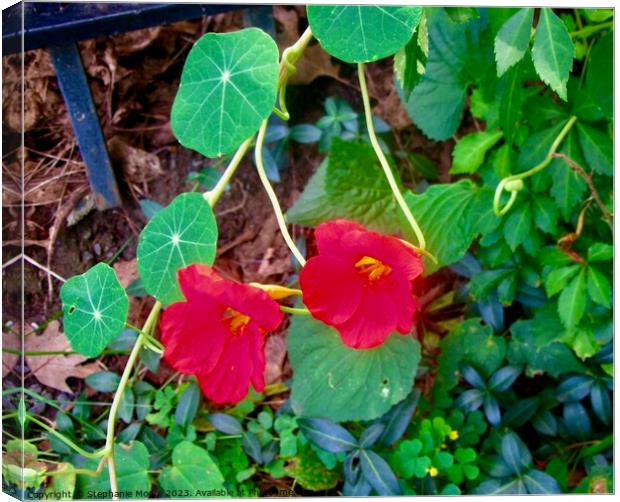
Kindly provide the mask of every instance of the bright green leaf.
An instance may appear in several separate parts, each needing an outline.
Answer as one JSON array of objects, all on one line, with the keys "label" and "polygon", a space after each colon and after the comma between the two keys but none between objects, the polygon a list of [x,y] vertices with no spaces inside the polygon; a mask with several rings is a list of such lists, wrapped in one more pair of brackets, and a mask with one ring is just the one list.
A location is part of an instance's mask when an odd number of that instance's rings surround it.
[{"label": "bright green leaf", "polygon": [[408,97],[413,89],[423,76],[428,56],[428,33],[426,20],[425,16],[422,16],[416,32],[404,48],[400,49],[394,56],[394,73],[398,80],[403,90],[406,98]]},{"label": "bright green leaf", "polygon": [[571,328],[577,325],[585,312],[586,302],[586,277],[585,270],[582,270],[577,277],[572,280],[563,290],[560,295],[558,303],[558,312],[563,323],[567,328]]},{"label": "bright green leaf", "polygon": [[[584,194],[587,190],[587,185],[583,178],[573,171],[567,163],[561,159],[554,159],[550,165],[546,170],[553,182],[550,191],[552,196],[556,202],[564,220],[569,221],[574,209],[581,201]],[[571,129],[560,148],[560,152],[566,155],[578,164],[584,166],[576,132]]]},{"label": "bright green leaf", "polygon": [[608,261],[613,259],[613,246],[609,244],[603,243],[594,243],[588,250],[588,262],[597,261]]},{"label": "bright green leaf", "polygon": [[532,213],[530,204],[523,204],[513,209],[509,214],[503,226],[503,230],[506,241],[513,251],[521,244],[523,243],[530,234],[532,230]]},{"label": "bright green leaf", "polygon": [[597,268],[593,266],[589,266],[587,269],[587,277],[586,281],[587,285],[587,289],[590,297],[593,301],[607,308],[611,307],[611,296],[612,290],[611,285],[607,277]]},{"label": "bright green leaf", "polygon": [[211,207],[200,193],[185,193],[178,196],[164,209],[156,214],[149,222],[142,232],[137,250],[138,270],[144,282],[145,289],[165,305],[183,299],[177,280],[177,271],[193,263],[212,264],[215,257],[217,238],[217,225]]},{"label": "bright green leaf", "polygon": [[529,45],[532,24],[534,12],[534,8],[522,8],[515,14],[502,26],[495,39],[495,56],[497,63],[497,74],[500,77],[512,66],[519,62],[523,57]]},{"label": "bright green leaf", "polygon": [[[478,233],[487,229],[488,225],[498,225],[501,220],[492,213],[492,195],[480,189],[469,180],[461,180],[457,183],[433,185],[420,195],[406,193],[405,198],[425,237],[428,251],[432,253],[438,260],[438,265],[425,258],[425,273],[429,274],[441,267],[455,262],[463,256]],[[405,231],[408,238],[415,243],[415,238],[403,219],[402,227]]]},{"label": "bright green leaf", "polygon": [[[384,173],[377,160],[374,151],[370,145],[363,143],[344,141],[338,138],[334,138],[328,157],[327,171],[325,183],[325,190],[335,213],[342,217],[357,221],[371,228],[380,230],[386,233],[393,233],[399,230],[398,220],[395,216],[400,210],[397,205]],[[400,186],[400,181],[397,171],[393,167],[392,170]],[[388,156],[388,163],[393,166],[393,161]]]},{"label": "bright green leaf", "polygon": [[193,46],[185,63],[178,92],[174,101],[171,113],[171,126],[180,143],[209,157],[218,157],[232,152],[245,140],[257,131],[262,121],[269,116],[275,103],[279,70],[279,54],[275,41],[264,32],[255,27],[229,33],[209,33],[200,38]]},{"label": "bright green leaf", "polygon": [[336,331],[317,320],[306,316],[295,316],[289,329],[288,340],[289,356],[294,373],[291,398],[293,410],[299,416],[328,418],[335,421],[354,420],[370,420],[382,415],[407,396],[411,389],[420,357],[420,345],[410,337],[393,333],[385,343],[373,349],[355,350],[344,345]]},{"label": "bright green leaf", "polygon": [[546,196],[540,194],[534,196],[532,200],[532,209],[536,225],[542,230],[547,233],[554,235],[557,230],[557,223],[559,216],[557,207],[553,200]]},{"label": "bright green leaf", "polygon": [[63,305],[64,323],[65,334],[75,351],[89,357],[96,357],[105,349],[106,345],[110,342],[124,329],[128,310],[129,300],[125,291],[119,282],[113,269],[106,264],[99,263],[81,275],[75,276],[66,281],[61,288],[60,297]]},{"label": "bright green leaf", "polygon": [[315,37],[330,55],[349,63],[371,62],[392,55],[407,44],[420,20],[423,8],[419,7],[357,6],[309,5],[307,9],[308,21]]},{"label": "bright green leaf", "polygon": [[452,21],[459,23],[463,23],[471,21],[479,18],[480,16],[477,9],[474,7],[445,7],[446,12]]},{"label": "bright green leaf", "polygon": [[172,465],[162,471],[159,478],[159,482],[165,497],[182,498],[208,498],[222,494],[212,490],[223,490],[224,479],[217,465],[205,450],[187,441],[183,441],[176,446],[172,454]]},{"label": "bright green leaf", "polygon": [[[114,448],[116,472],[119,492],[123,492],[120,498],[130,498],[145,499],[150,497],[151,484],[148,473],[149,467],[149,453],[145,445],[135,440],[130,445],[116,444]],[[96,476],[90,476],[82,474],[77,475],[77,498],[92,499],[93,493],[106,494],[97,496],[97,498],[110,498],[110,485],[108,469],[108,463],[104,462],[103,472]],[[98,460],[88,459],[84,466],[85,469],[96,470],[99,463]]]},{"label": "bright green leaf", "polygon": [[465,136],[458,141],[452,153],[453,161],[449,174],[471,174],[477,171],[484,161],[484,157],[487,151],[493,147],[503,136],[502,131],[485,131],[483,132],[474,132]]},{"label": "bright green leaf", "polygon": [[563,100],[567,101],[567,83],[572,64],[574,53],[573,43],[565,25],[553,12],[550,8],[542,8],[541,10],[532,51],[532,57],[536,71],[543,81],[549,85]]},{"label": "bright green leaf", "polygon": [[613,116],[613,42],[614,32],[610,31],[598,40],[590,52],[589,60],[586,67],[585,87],[589,95],[595,100],[604,116],[611,120]]},{"label": "bright green leaf", "polygon": [[558,293],[565,287],[567,282],[579,271],[579,266],[575,264],[568,266],[552,270],[545,278],[545,287],[548,298]]},{"label": "bright green leaf", "polygon": [[407,111],[416,125],[430,138],[439,141],[445,140],[451,137],[459,126],[466,96],[467,81],[462,75],[467,55],[466,26],[454,23],[441,8],[428,11],[429,52],[425,73],[421,81],[412,91],[406,104]]},{"label": "bright green leaf", "polygon": [[582,148],[584,156],[589,166],[598,173],[610,176],[613,174],[613,145],[610,137],[594,128],[577,122],[577,127],[580,144]]}]

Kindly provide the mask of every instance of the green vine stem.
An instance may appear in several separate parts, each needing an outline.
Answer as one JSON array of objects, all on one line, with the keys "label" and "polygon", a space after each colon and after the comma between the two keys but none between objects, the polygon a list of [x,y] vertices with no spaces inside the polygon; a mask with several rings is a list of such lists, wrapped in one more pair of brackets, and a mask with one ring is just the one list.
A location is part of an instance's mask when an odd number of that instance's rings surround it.
[{"label": "green vine stem", "polygon": [[304,308],[296,308],[284,306],[280,305],[280,310],[285,313],[293,314],[298,315],[310,315],[310,311],[308,309]]},{"label": "green vine stem", "polygon": [[244,156],[251,145],[254,138],[254,136],[252,136],[245,141],[239,147],[215,186],[213,189],[204,193],[205,200],[213,207],[216,203],[223,192],[226,186],[234,174]]},{"label": "green vine stem", "polygon": [[118,499],[114,495],[119,491],[117,482],[113,450],[115,434],[115,425],[118,409],[126,386],[136,360],[145,341],[143,333],[150,334],[154,328],[160,312],[162,305],[158,300],[153,307],[143,327],[142,332],[138,337],[128,359],[112,403],[108,420],[106,439],[104,450],[108,460],[110,486],[114,499]]},{"label": "green vine stem", "polygon": [[573,38],[577,37],[586,38],[595,33],[602,30],[613,27],[613,21],[603,23],[589,26],[574,32],[571,32],[569,35]]},{"label": "green vine stem", "polygon": [[270,200],[281,232],[284,239],[291,252],[302,266],[305,265],[306,261],[303,255],[295,244],[287,228],[284,216],[276,195],[267,177],[264,166],[262,155],[263,144],[268,123],[268,121],[264,120],[259,130],[255,147],[255,161],[257,170],[259,177]]},{"label": "green vine stem", "polygon": [[[555,139],[550,148],[545,158],[539,164],[525,172],[509,176],[501,180],[497,187],[494,195],[493,206],[494,213],[498,216],[502,216],[510,210],[516,200],[518,192],[524,187],[523,180],[545,169],[552,161],[559,146],[577,120],[577,116],[572,116]],[[503,208],[501,205],[501,196],[504,190],[510,193],[510,198]]]},{"label": "green vine stem", "polygon": [[301,36],[296,43],[284,50],[282,54],[280,67],[280,74],[278,83],[279,91],[279,96],[278,100],[280,109],[275,108],[274,113],[287,122],[290,116],[286,106],[286,92],[288,79],[295,74],[296,70],[295,64],[301,56],[311,40],[313,36],[310,26],[308,27]]},{"label": "green vine stem", "polygon": [[89,452],[83,449],[68,438],[58,432],[43,422],[32,416],[28,414],[25,414],[25,419],[34,423],[49,433],[53,435],[62,441],[74,450],[79,454],[87,458],[92,459],[98,459],[105,455],[105,448],[96,452]]},{"label": "green vine stem", "polygon": [[360,88],[363,100],[367,129],[370,140],[395,198],[415,234],[418,241],[418,246],[421,251],[425,251],[426,243],[423,234],[401,193],[395,178],[384,154],[378,142],[372,121],[372,113],[364,70],[364,63],[358,63],[358,76],[360,84]]}]

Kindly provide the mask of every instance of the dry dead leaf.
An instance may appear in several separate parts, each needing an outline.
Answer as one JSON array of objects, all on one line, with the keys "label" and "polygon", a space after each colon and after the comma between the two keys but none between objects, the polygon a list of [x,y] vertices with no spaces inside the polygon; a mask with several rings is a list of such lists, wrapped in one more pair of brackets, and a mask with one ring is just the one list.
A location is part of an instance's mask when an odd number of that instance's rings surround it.
[{"label": "dry dead leaf", "polygon": [[121,168],[128,182],[132,182],[137,184],[146,182],[157,178],[163,174],[163,172],[159,158],[154,154],[138,148],[133,147],[128,144],[119,136],[113,136],[107,143],[109,153],[112,161]]},{"label": "dry dead leaf", "polygon": [[[2,347],[17,350],[21,350],[21,343],[18,325],[13,330],[2,333]],[[20,355],[6,352],[3,351],[2,356],[2,377],[4,377],[12,371]]]},{"label": "dry dead leaf", "polygon": [[264,375],[266,384],[270,384],[275,382],[280,381],[287,352],[287,345],[282,334],[274,334],[267,338],[265,345],[265,351],[266,365]]},{"label": "dry dead leaf", "polygon": [[116,273],[118,279],[123,288],[126,288],[134,281],[139,277],[137,270],[137,263],[135,258],[131,260],[121,261],[114,263],[113,267]]},{"label": "dry dead leaf", "polygon": [[[72,377],[83,378],[102,369],[98,363],[81,364],[88,359],[80,355],[29,356],[25,356],[26,363],[40,384],[68,393],[74,393],[67,384],[65,379]],[[25,352],[72,351],[70,344],[60,329],[59,321],[52,321],[40,335],[30,335],[25,338]]]}]

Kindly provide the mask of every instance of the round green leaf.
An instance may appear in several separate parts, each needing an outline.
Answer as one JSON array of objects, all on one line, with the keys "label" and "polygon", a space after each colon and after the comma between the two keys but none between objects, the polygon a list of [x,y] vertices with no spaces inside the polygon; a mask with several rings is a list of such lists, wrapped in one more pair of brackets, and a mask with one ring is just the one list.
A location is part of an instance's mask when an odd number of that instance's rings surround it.
[{"label": "round green leaf", "polygon": [[374,61],[392,55],[409,42],[420,20],[422,13],[422,7],[411,7],[399,6],[395,7],[379,6],[342,6],[312,5],[307,7],[308,20],[314,35],[329,54],[348,63],[360,63]]},{"label": "round green leaf", "polygon": [[215,257],[217,238],[217,225],[211,207],[200,193],[186,193],[178,196],[167,207],[156,214],[149,222],[142,232],[137,250],[137,268],[143,280],[146,291],[166,305],[183,298],[177,282],[177,271],[193,263],[212,264]]},{"label": "round green leaf", "polygon": [[288,351],[294,374],[292,389],[292,407],[297,416],[322,417],[336,421],[353,420],[369,420],[379,417],[407,396],[411,389],[420,357],[420,345],[410,337],[397,334],[391,335],[385,343],[373,349],[355,350],[344,345],[336,331],[311,317],[295,316],[288,333]]},{"label": "round green leaf", "polygon": [[232,152],[245,140],[257,131],[262,121],[268,117],[275,103],[279,70],[277,46],[271,37],[257,28],[249,28],[231,33],[208,33],[198,40],[191,50],[184,66],[178,91],[171,112],[171,126],[180,143],[209,157],[221,156]]},{"label": "round green leaf", "polygon": [[[163,491],[163,497],[182,498],[207,498],[224,495],[223,477],[219,469],[206,450],[184,440],[176,446],[172,454],[172,466],[166,468],[160,473],[159,483]],[[222,493],[213,493],[214,490],[222,491]]]},{"label": "round green leaf", "polygon": [[129,300],[124,289],[120,284],[113,269],[106,264],[99,263],[81,275],[75,276],[66,281],[61,289],[60,296],[63,305],[64,323],[65,334],[74,350],[88,357],[98,356],[113,339],[124,329],[128,311]]},{"label": "round green leaf", "polygon": [[[148,473],[149,467],[149,452],[143,443],[134,440],[130,445],[118,444],[114,446],[115,461],[118,490],[122,499],[129,498],[146,499],[150,497],[151,484]],[[86,499],[111,499],[108,463],[105,462],[102,472],[96,476],[80,474],[77,477],[77,498]],[[100,460],[89,459],[83,465],[84,469],[96,471]]]}]

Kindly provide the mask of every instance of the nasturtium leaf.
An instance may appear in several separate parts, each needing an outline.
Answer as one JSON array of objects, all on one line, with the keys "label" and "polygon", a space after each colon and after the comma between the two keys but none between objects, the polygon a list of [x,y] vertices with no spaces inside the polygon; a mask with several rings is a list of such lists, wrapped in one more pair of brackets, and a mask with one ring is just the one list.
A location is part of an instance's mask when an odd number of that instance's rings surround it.
[{"label": "nasturtium leaf", "polygon": [[520,61],[523,57],[529,45],[534,12],[534,8],[522,8],[507,21],[498,32],[495,39],[495,56],[497,63],[497,75],[501,77],[508,69]]},{"label": "nasturtium leaf", "polygon": [[279,70],[279,54],[274,39],[256,27],[229,33],[209,33],[200,38],[191,49],[184,66],[180,84],[171,112],[171,126],[180,143],[209,157],[218,157],[232,152],[245,140],[257,131],[261,124],[270,114],[275,103]]},{"label": "nasturtium leaf", "polygon": [[587,279],[586,279],[588,294],[593,301],[607,308],[611,308],[611,296],[612,290],[611,285],[607,277],[597,268],[593,266],[589,266],[587,269]]},{"label": "nasturtium leaf", "polygon": [[536,71],[543,81],[549,85],[563,100],[567,101],[567,83],[574,55],[574,48],[571,38],[565,25],[553,12],[550,8],[542,8],[536,31],[532,53],[532,57]]},{"label": "nasturtium leaf", "polygon": [[575,327],[579,322],[585,312],[586,302],[586,278],[585,269],[582,269],[578,275],[564,288],[559,297],[558,306],[558,313],[563,324],[568,328]]},{"label": "nasturtium leaf", "polygon": [[81,275],[75,276],[66,281],[61,288],[60,295],[63,307],[64,321],[64,332],[74,350],[88,357],[98,356],[113,339],[120,334],[125,327],[128,311],[129,299],[124,289],[120,284],[113,269],[106,264],[99,263]]},{"label": "nasturtium leaf", "polygon": [[[114,445],[115,462],[118,491],[123,493],[120,498],[148,499],[150,495],[151,483],[148,472],[149,468],[149,452],[143,443],[134,440],[130,445],[118,444]],[[109,478],[108,463],[104,462],[103,470],[96,476],[78,474],[76,484],[77,498],[86,499],[93,499],[93,493],[101,494],[96,498],[112,498]],[[83,468],[94,471],[98,469],[99,460],[89,459],[84,464]]]},{"label": "nasturtium leaf", "polygon": [[307,9],[308,21],[315,37],[329,54],[348,63],[360,63],[374,61],[392,55],[408,43],[422,16],[422,7],[388,6],[309,5]]},{"label": "nasturtium leaf", "polygon": [[[457,183],[433,185],[420,195],[407,192],[404,197],[425,237],[428,251],[437,258],[438,264],[424,258],[425,274],[429,274],[441,267],[458,261],[465,253],[478,233],[488,231],[502,221],[492,212],[492,194],[479,188],[469,180],[461,180]],[[415,237],[403,217],[401,227],[411,242],[415,242]]]},{"label": "nasturtium leaf", "polygon": [[172,465],[165,468],[160,474],[159,483],[166,497],[208,498],[222,495],[224,479],[217,465],[206,450],[187,441],[183,441],[174,448],[172,455]]},{"label": "nasturtium leaf", "polygon": [[490,149],[501,139],[503,135],[501,131],[484,131],[482,132],[473,132],[461,138],[456,144],[452,153],[453,160],[450,174],[471,174],[476,172],[483,163],[486,152]]},{"label": "nasturtium leaf", "polygon": [[595,172],[609,176],[613,175],[613,145],[610,137],[594,128],[578,122],[577,127],[580,144],[582,148],[583,154],[588,164]]},{"label": "nasturtium leaf", "polygon": [[146,291],[166,305],[183,299],[177,280],[177,271],[193,263],[210,264],[214,262],[217,239],[217,225],[211,207],[200,193],[185,193],[176,197],[168,206],[153,217],[142,232],[137,249],[137,268],[143,280]]},{"label": "nasturtium leaf", "polygon": [[335,330],[310,317],[295,316],[289,329],[288,346],[289,356],[294,373],[291,398],[293,411],[300,417],[323,417],[334,421],[357,420],[369,420],[379,417],[409,394],[420,358],[420,345],[410,337],[397,334],[391,335],[384,344],[372,349],[356,350],[345,346]]}]

